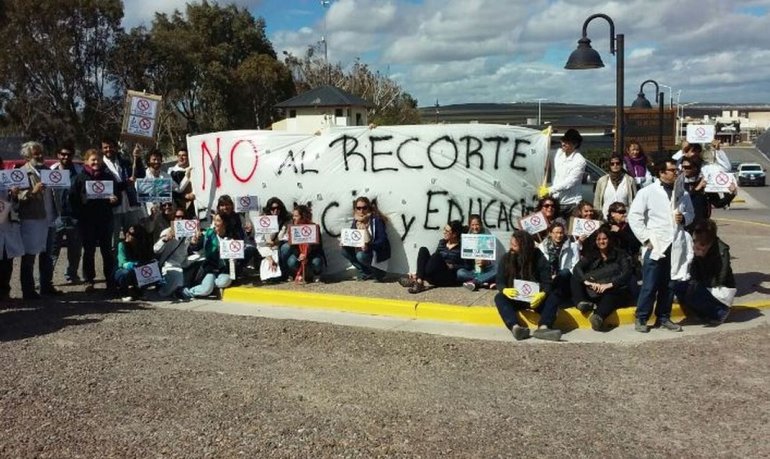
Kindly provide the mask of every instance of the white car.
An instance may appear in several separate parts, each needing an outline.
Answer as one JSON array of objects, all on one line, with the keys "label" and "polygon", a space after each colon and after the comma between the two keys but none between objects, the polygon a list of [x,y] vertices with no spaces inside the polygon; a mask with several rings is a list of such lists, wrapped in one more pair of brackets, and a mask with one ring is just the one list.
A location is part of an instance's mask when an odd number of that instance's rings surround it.
[{"label": "white car", "polygon": [[741,163],[738,167],[736,174],[736,177],[740,186],[750,185],[765,186],[766,180],[766,171],[759,163]]}]

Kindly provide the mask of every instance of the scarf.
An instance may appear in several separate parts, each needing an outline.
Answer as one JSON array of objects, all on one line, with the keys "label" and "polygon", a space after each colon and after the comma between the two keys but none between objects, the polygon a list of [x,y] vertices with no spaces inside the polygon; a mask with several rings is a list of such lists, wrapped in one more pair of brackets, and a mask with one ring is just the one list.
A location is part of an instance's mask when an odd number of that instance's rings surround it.
[{"label": "scarf", "polygon": [[546,248],[547,252],[550,269],[552,275],[559,271],[560,258],[560,254],[563,246],[563,241],[561,245],[556,245],[552,239],[548,238],[545,243]]},{"label": "scarf", "polygon": [[632,158],[629,156],[624,156],[624,162],[627,170],[630,175],[635,178],[641,178],[645,177],[646,173],[646,165],[647,161],[645,155],[640,155],[636,158]]},{"label": "scarf", "polygon": [[89,166],[84,164],[83,166],[84,170],[86,173],[88,175],[92,178],[97,180],[101,180],[103,178],[104,174],[103,169],[94,169]]},{"label": "scarf", "polygon": [[622,181],[626,172],[622,169],[621,169],[617,172],[610,171],[609,174],[610,180],[614,188],[617,189]]}]

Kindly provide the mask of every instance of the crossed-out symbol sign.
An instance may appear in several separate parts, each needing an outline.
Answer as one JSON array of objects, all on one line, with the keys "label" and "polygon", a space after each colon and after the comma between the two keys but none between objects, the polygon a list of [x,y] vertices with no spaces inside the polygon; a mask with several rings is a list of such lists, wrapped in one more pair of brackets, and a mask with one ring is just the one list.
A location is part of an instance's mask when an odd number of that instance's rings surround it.
[{"label": "crossed-out symbol sign", "polygon": [[357,231],[355,231],[351,233],[351,239],[354,241],[359,241],[361,238],[361,233]]},{"label": "crossed-out symbol sign", "polygon": [[595,228],[596,223],[592,220],[587,220],[584,224],[585,229],[588,230],[593,231]]},{"label": "crossed-out symbol sign", "polygon": [[526,296],[530,295],[532,291],[531,287],[527,284],[526,284],[522,286],[522,292],[524,296]]},{"label": "crossed-out symbol sign", "polygon": [[152,268],[149,266],[145,266],[141,267],[140,272],[143,278],[149,278],[152,276],[153,272]]},{"label": "crossed-out symbol sign", "polygon": [[150,106],[150,104],[147,100],[143,99],[139,99],[137,103],[137,108],[140,110],[145,111],[149,110]]},{"label": "crossed-out symbol sign", "polygon": [[715,178],[716,183],[719,185],[726,185],[729,181],[729,180],[728,176],[724,173],[719,173]]},{"label": "crossed-out symbol sign", "polygon": [[241,243],[237,241],[231,241],[229,245],[230,251],[232,252],[236,252],[240,251],[241,247]]},{"label": "crossed-out symbol sign", "polygon": [[696,129],[696,134],[700,136],[704,136],[706,132],[705,133],[705,128],[701,127],[700,127]]},{"label": "crossed-out symbol sign", "polygon": [[152,123],[150,119],[146,118],[142,118],[139,122],[139,126],[143,129],[150,129],[152,125]]},{"label": "crossed-out symbol sign", "polygon": [[265,228],[269,227],[270,225],[270,218],[265,216],[264,216],[259,219],[259,223],[260,227]]},{"label": "crossed-out symbol sign", "polygon": [[249,208],[248,207],[250,206],[251,200],[249,196],[244,196],[240,198],[240,200],[241,206]]},{"label": "crossed-out symbol sign", "polygon": [[99,181],[95,181],[92,185],[92,191],[97,194],[100,193],[104,192],[105,188],[104,184],[103,183]]},{"label": "crossed-out symbol sign", "polygon": [[24,179],[24,173],[21,171],[16,170],[11,173],[12,180],[15,182],[18,182]]},{"label": "crossed-out symbol sign", "polygon": [[193,220],[187,220],[189,221],[185,221],[184,226],[186,230],[191,231],[195,230],[197,225],[196,226],[196,222]]},{"label": "crossed-out symbol sign", "polygon": [[62,178],[61,173],[57,171],[53,171],[49,174],[49,178],[51,182],[56,183],[60,182]]},{"label": "crossed-out symbol sign", "polygon": [[306,237],[311,235],[312,231],[311,228],[306,226],[301,228],[301,234]]},{"label": "crossed-out symbol sign", "polygon": [[541,223],[540,218],[539,216],[533,216],[530,221],[531,221],[532,225],[536,226],[540,224]]}]

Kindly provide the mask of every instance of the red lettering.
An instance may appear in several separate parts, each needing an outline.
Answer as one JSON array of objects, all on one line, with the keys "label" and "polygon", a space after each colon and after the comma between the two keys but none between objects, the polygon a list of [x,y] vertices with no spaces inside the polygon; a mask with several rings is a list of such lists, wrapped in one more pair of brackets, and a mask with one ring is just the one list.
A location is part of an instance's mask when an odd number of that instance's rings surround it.
[{"label": "red lettering", "polygon": [[[230,154],[230,165],[233,176],[241,183],[247,183],[255,173],[258,163],[259,158],[257,146],[250,140],[240,140],[235,143],[231,149]],[[250,172],[246,178],[242,178],[236,171],[234,159],[234,155],[239,145],[244,142],[246,142],[251,145],[254,156],[254,162],[252,168]]]},{"label": "red lettering", "polygon": [[206,168],[205,157],[208,156],[212,168],[211,169],[214,175],[215,185],[217,189],[221,186],[220,168],[221,160],[219,152],[220,148],[220,138],[216,138],[216,156],[212,155],[205,141],[202,141],[201,146],[201,162],[203,179],[202,190],[206,190]]}]

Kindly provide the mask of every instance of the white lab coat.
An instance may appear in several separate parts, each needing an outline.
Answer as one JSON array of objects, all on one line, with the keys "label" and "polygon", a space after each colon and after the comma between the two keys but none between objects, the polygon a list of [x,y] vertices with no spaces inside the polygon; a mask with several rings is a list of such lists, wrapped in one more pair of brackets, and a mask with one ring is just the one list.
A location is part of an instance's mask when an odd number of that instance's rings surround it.
[{"label": "white lab coat", "polygon": [[[692,237],[682,228],[691,223],[694,217],[694,211],[689,195],[683,188],[683,177],[680,176],[675,185],[670,199],[659,180],[639,191],[629,208],[628,223],[639,242],[651,241],[652,247],[651,259],[658,260],[665,256],[664,252],[671,246],[671,280],[689,280],[689,266],[693,258]],[[684,225],[677,225],[674,216],[675,209],[684,215]],[[646,255],[645,251],[650,249],[643,246],[642,251],[642,258]]]},{"label": "white lab coat", "polygon": [[560,148],[556,153],[553,160],[554,171],[552,185],[549,190],[552,196],[559,199],[561,205],[573,205],[579,203],[582,198],[582,191],[581,186],[586,164],[584,157],[577,150],[568,156]]}]

